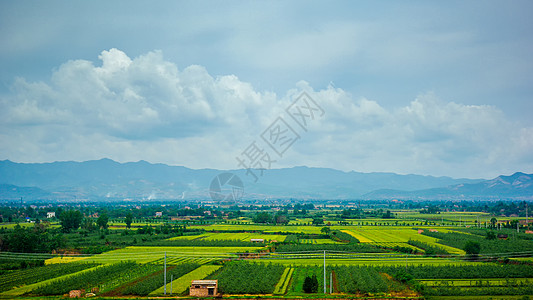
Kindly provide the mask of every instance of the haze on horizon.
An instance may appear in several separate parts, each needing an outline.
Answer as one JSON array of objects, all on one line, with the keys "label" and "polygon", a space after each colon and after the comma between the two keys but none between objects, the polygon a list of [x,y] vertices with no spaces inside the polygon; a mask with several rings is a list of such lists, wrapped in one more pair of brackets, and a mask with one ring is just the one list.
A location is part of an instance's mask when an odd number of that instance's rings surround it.
[{"label": "haze on horizon", "polygon": [[[377,172],[475,178],[490,178],[519,171],[533,174],[533,59],[533,3],[529,1],[438,2],[287,1],[255,2],[160,1],[156,2],[120,1],[62,2],[0,1],[0,158],[20,162],[81,161],[108,158],[121,162],[142,160],[194,168],[238,169],[237,158],[254,142],[271,155],[271,169],[297,166],[324,167],[346,171]],[[261,136],[281,116],[300,137],[280,155],[271,150]],[[285,111],[303,90],[324,110],[302,128]]]}]

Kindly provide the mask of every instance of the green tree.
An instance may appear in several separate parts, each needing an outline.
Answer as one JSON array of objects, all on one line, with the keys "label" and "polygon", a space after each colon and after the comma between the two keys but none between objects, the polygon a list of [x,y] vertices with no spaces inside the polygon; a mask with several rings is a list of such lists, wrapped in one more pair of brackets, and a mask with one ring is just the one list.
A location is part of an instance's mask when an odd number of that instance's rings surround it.
[{"label": "green tree", "polygon": [[96,222],[99,228],[103,229],[107,229],[108,225],[107,223],[108,223],[109,218],[106,212],[102,212],[104,213],[100,214]]},{"label": "green tree", "polygon": [[83,219],[81,226],[82,229],[89,231],[87,232],[91,232],[95,230],[96,230],[96,226],[92,218],[87,218],[87,217]]},{"label": "green tree", "polygon": [[328,227],[323,227],[321,230],[322,233],[326,235],[328,235],[331,231],[332,230]]},{"label": "green tree", "polygon": [[61,213],[60,217],[59,217],[63,232],[70,232],[71,230],[75,230],[79,228],[81,223],[83,219],[83,216],[81,212],[77,210],[66,210]]},{"label": "green tree", "polygon": [[492,228],[496,228],[496,226],[497,220],[494,216],[490,221]]},{"label": "green tree", "polygon": [[133,220],[133,216],[131,212],[128,212],[125,218],[126,228],[130,229],[131,227],[131,226]]},{"label": "green tree", "polygon": [[321,218],[314,218],[312,222],[313,225],[322,225],[324,224],[324,220]]},{"label": "green tree", "polygon": [[314,275],[311,277],[307,276],[304,280],[303,287],[303,291],[306,293],[317,293],[318,291],[318,281],[316,275]]},{"label": "green tree", "polygon": [[467,241],[464,246],[463,249],[470,258],[473,259],[477,258],[477,256],[480,252],[481,250],[481,246],[479,242],[471,241]]},{"label": "green tree", "polygon": [[272,221],[272,217],[269,213],[265,212],[260,212],[254,216],[253,221],[255,223],[269,223]]},{"label": "green tree", "polygon": [[494,231],[488,231],[486,235],[486,239],[491,240],[495,240],[496,238],[496,233],[495,235]]}]

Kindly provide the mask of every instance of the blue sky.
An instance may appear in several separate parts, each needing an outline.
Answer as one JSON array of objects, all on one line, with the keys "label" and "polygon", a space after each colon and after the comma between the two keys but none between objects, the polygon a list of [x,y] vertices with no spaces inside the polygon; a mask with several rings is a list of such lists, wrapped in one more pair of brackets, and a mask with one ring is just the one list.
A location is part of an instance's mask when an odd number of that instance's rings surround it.
[{"label": "blue sky", "polygon": [[[121,162],[143,160],[197,168],[238,168],[237,157],[254,141],[261,142],[261,133],[279,117],[301,91],[306,91],[326,113],[313,121],[308,130],[299,132],[301,138],[270,166],[276,168],[303,165],[369,172],[389,172],[488,178],[517,171],[533,172],[533,59],[533,4],[528,1],[190,1],[0,1],[0,158],[23,162],[96,159],[107,157]],[[260,144],[266,152],[269,145]]]}]

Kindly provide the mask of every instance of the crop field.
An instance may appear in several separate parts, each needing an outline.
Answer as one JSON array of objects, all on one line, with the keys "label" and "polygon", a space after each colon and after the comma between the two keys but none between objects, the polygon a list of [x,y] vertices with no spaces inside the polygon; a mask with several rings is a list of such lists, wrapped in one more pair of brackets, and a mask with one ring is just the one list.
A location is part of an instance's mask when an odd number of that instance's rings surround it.
[{"label": "crop field", "polygon": [[[192,280],[207,279],[219,279],[219,291],[226,297],[263,297],[314,298],[323,297],[324,277],[324,255],[327,272],[327,291],[332,290],[335,297],[361,297],[392,298],[396,297],[461,298],[515,297],[533,294],[533,235],[526,234],[523,226],[518,234],[512,227],[495,230],[472,227],[473,221],[483,221],[492,216],[482,213],[456,212],[428,215],[413,211],[396,211],[402,219],[382,219],[378,218],[352,219],[341,218],[341,210],[312,210],[305,218],[289,213],[290,225],[269,225],[253,224],[252,219],[261,211],[249,210],[245,219],[213,220],[196,219],[187,224],[188,231],[150,232],[136,231],[137,226],[160,226],[158,218],[148,223],[134,223],[132,230],[124,230],[125,224],[114,220],[109,230],[59,232],[55,229],[49,233],[61,235],[69,246],[44,253],[28,253],[22,250],[1,252],[2,259],[0,273],[0,298],[37,297],[59,297],[74,289],[95,290],[98,297],[161,297],[164,291],[164,262],[167,267],[167,295],[186,296]],[[318,291],[308,295],[303,289],[304,279],[313,275],[317,277]],[[477,253],[467,255],[463,250],[467,241],[476,243],[481,247]],[[317,217],[322,218],[326,225],[308,225]],[[489,237],[489,233],[508,234],[507,238]],[[263,239],[265,243],[252,244],[251,239]],[[167,224],[174,226],[173,220],[167,219]],[[4,229],[5,236],[12,229]],[[278,211],[271,210],[273,217]]]},{"label": "crop field", "polygon": [[286,293],[288,288],[291,281],[292,275],[295,269],[295,268],[290,267],[286,267],[279,281],[275,287],[273,294],[278,295],[282,295]]},{"label": "crop field", "polygon": [[236,262],[232,262],[224,267],[220,272],[215,273],[215,275],[208,278],[213,279],[218,279],[219,286],[219,290],[228,294],[272,294],[276,286],[283,274],[286,268],[284,266],[275,264]]},{"label": "crop field", "polygon": [[[183,257],[179,257],[167,256],[166,263],[168,265],[175,265],[187,263],[193,263],[200,264],[200,265],[208,263],[217,259],[211,258],[205,258]],[[160,265],[164,264],[165,258],[161,258],[156,260],[151,262],[151,263]]]},{"label": "crop field", "polygon": [[76,263],[71,263],[69,264],[65,264],[49,266],[45,266],[32,269],[12,271],[2,275],[2,279],[0,282],[0,292],[4,292],[19,286],[29,285],[54,278],[64,275],[71,274],[97,266],[96,264]]},{"label": "crop field", "polygon": [[400,247],[409,248],[420,252],[424,252],[423,249],[413,246],[407,243],[399,242],[372,242],[371,244],[375,246],[381,247],[388,248],[392,249],[396,247]]},{"label": "crop field", "polygon": [[132,260],[141,263],[145,263],[162,260],[167,253],[167,259],[176,258],[216,259],[235,258],[238,256],[232,253],[243,253],[261,249],[261,247],[142,247],[132,246],[121,249],[107,252],[88,258],[83,261],[91,262],[104,263],[121,262],[119,261]]},{"label": "crop field", "polygon": [[87,256],[58,256],[56,257],[55,257],[45,260],[45,263],[46,265],[63,263],[70,263],[78,261],[81,261],[87,258]]},{"label": "crop field", "polygon": [[523,285],[529,285],[533,284],[533,278],[498,278],[494,279],[486,278],[481,279],[443,279],[423,280],[419,280],[419,282],[426,286],[432,287],[443,286],[468,287],[472,287],[487,286],[485,287],[495,286],[499,287],[501,286],[516,285],[514,286]]},{"label": "crop field", "polygon": [[417,229],[406,227],[396,227],[364,226],[362,227],[350,226],[347,228],[342,230],[342,231],[351,235],[358,239],[362,243],[382,243],[387,242],[406,243],[410,240],[417,240],[445,250],[450,253],[455,254],[465,254],[463,250],[444,245],[437,243],[439,239],[417,233]]},{"label": "crop field", "polygon": [[313,226],[297,226],[265,225],[255,225],[241,224],[237,225],[231,224],[216,224],[212,225],[190,226],[191,229],[196,227],[204,229],[207,231],[257,231],[277,233],[277,232],[290,233],[298,233],[317,234],[321,234],[321,227]]},{"label": "crop field", "polygon": [[252,239],[264,239],[265,242],[272,241],[282,242],[286,239],[286,235],[271,234],[249,233],[217,233],[212,232],[194,236],[184,236],[174,237],[167,240],[204,240],[208,241],[219,240],[230,240],[249,241]]},{"label": "crop field", "polygon": [[[465,265],[478,265],[482,262],[473,262],[450,258],[436,258],[417,255],[387,254],[385,255],[371,254],[336,255],[326,254],[326,265],[352,265],[375,266],[429,266],[442,265],[446,266]],[[297,257],[293,255],[288,256],[284,255],[273,255],[261,257],[260,261],[268,262],[289,266],[323,265],[324,261],[320,254],[302,254]]]},{"label": "crop field", "polygon": [[[171,294],[178,295],[183,294],[190,286],[192,280],[200,280],[205,278],[222,267],[218,265],[203,265],[198,268],[176,279],[171,282],[167,283],[167,294]],[[164,285],[156,290],[150,293],[150,295],[160,295],[164,293]]]},{"label": "crop field", "polygon": [[338,244],[341,243],[330,239],[298,239],[299,244],[300,243],[307,244]]}]

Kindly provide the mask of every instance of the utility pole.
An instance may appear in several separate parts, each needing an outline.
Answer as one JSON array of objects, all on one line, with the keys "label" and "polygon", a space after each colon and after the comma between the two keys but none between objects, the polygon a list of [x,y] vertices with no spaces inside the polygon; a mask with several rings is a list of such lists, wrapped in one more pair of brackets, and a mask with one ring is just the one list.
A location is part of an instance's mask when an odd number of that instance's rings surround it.
[{"label": "utility pole", "polygon": [[324,294],[328,293],[327,292],[326,287],[326,250],[324,250]]},{"label": "utility pole", "polygon": [[330,274],[330,294],[332,294],[332,285],[333,287],[332,282],[332,271]]},{"label": "utility pole", "polygon": [[171,274],[171,284],[170,291],[170,295],[172,295],[173,287],[173,274]]},{"label": "utility pole", "polygon": [[166,295],[166,282],[167,284],[166,275],[167,275],[166,272],[167,271],[166,264],[166,260],[167,256],[165,251],[164,258],[164,295]]}]

